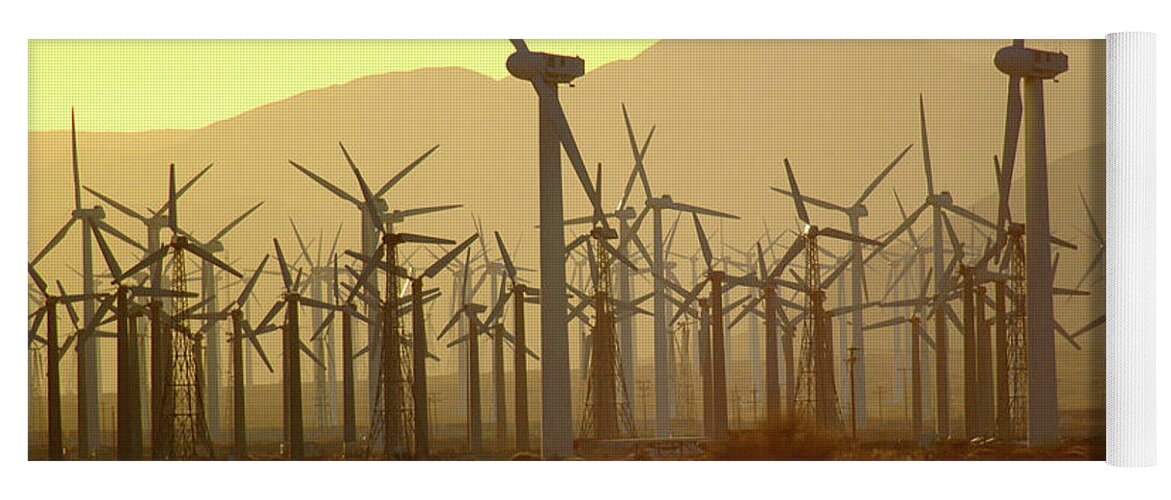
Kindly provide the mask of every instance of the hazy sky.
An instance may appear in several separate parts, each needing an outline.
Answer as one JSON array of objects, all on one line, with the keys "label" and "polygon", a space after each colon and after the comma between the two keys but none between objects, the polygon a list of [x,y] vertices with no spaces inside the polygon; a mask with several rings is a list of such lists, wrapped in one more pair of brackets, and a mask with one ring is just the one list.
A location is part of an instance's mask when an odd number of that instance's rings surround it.
[{"label": "hazy sky", "polygon": [[[73,106],[85,120],[84,129],[98,131],[134,131],[170,128],[198,128],[259,106],[312,89],[343,83],[366,75],[431,67],[463,67],[496,79],[507,77],[504,61],[513,49],[506,40],[165,40],[33,40],[29,42],[29,127],[30,131],[68,129],[68,109]],[[644,40],[529,41],[531,49],[580,56],[586,60],[587,71],[612,61],[634,57],[654,42]]]}]

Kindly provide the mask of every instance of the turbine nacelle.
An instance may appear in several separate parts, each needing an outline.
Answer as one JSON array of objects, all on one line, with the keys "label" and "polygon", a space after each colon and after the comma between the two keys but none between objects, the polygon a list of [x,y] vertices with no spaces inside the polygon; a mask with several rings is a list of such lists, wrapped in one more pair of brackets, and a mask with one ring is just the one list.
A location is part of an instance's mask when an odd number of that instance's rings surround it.
[{"label": "turbine nacelle", "polygon": [[637,218],[638,211],[632,207],[627,207],[616,210],[613,214],[614,217],[623,220],[631,220]]},{"label": "turbine nacelle", "polygon": [[101,206],[95,205],[94,207],[90,208],[75,209],[72,214],[75,218],[82,219],[101,219],[105,218],[105,214],[104,210]]},{"label": "turbine nacelle", "polygon": [[593,238],[601,240],[606,240],[617,239],[618,235],[616,230],[612,228],[602,227],[594,227],[590,232],[590,234]]},{"label": "turbine nacelle", "polygon": [[164,229],[170,227],[170,219],[168,215],[159,214],[147,219],[146,224],[149,229]]},{"label": "turbine nacelle", "polygon": [[579,57],[563,56],[539,52],[519,51],[512,54],[506,61],[506,66],[510,74],[517,78],[531,82],[542,81],[549,85],[566,84],[583,75],[585,71],[583,59]]},{"label": "turbine nacelle", "polygon": [[1053,79],[1062,73],[1068,71],[1068,56],[1062,53],[1038,50],[1016,44],[1001,49],[995,54],[994,63],[998,69],[1009,76],[1026,78],[1043,79]]},{"label": "turbine nacelle", "polygon": [[950,192],[945,191],[940,193],[932,195],[929,195],[927,200],[930,204],[938,206],[949,206],[953,204],[953,200],[951,196]]},{"label": "turbine nacelle", "polygon": [[646,198],[646,205],[654,209],[668,209],[672,207],[674,203],[670,195],[665,194],[655,198]]}]

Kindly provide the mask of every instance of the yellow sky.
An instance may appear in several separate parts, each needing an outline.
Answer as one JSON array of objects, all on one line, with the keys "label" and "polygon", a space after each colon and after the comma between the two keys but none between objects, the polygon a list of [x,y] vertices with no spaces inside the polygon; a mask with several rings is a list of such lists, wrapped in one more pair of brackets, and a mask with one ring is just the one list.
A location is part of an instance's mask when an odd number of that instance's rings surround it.
[{"label": "yellow sky", "polygon": [[[503,63],[513,49],[506,40],[30,40],[29,45],[29,130],[34,131],[68,129],[68,109],[73,106],[85,120],[84,129],[98,131],[134,131],[170,128],[196,128],[311,89],[342,83],[367,75],[432,67],[463,67],[497,79],[508,76]],[[589,70],[614,60],[632,58],[654,42],[643,40],[540,40],[529,42],[530,49],[584,57]]]}]

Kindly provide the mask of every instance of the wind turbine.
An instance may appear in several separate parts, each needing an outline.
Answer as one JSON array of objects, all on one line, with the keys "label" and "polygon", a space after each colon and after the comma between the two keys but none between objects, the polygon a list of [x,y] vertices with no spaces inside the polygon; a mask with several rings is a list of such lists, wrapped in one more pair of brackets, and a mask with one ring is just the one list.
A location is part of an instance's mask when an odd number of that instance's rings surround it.
[{"label": "wind turbine", "polygon": [[[162,231],[170,226],[168,219],[169,209],[169,195],[164,188],[164,200],[161,206],[155,210],[148,209],[149,217],[88,186],[81,186],[88,192],[109,206],[143,224],[146,230],[146,247],[144,251],[148,254],[157,251],[162,245]],[[161,260],[149,270],[150,287],[160,290],[168,287],[166,274]],[[188,180],[175,191],[176,202],[203,177],[215,164],[210,163]],[[149,421],[152,416],[151,404],[153,400],[154,388],[152,392],[143,394],[142,418]],[[140,381],[144,388],[151,382],[149,368],[146,363],[141,363]],[[139,360],[148,360],[146,340],[146,336],[142,334],[139,344]],[[148,322],[151,315],[147,315]],[[163,311],[166,312],[165,303]]]},{"label": "wind turbine", "polygon": [[885,246],[897,239],[913,225],[927,208],[931,208],[933,217],[931,247],[935,280],[934,305],[936,360],[935,368],[936,406],[936,430],[938,435],[945,438],[951,436],[950,419],[950,399],[948,334],[947,321],[949,316],[946,312],[950,273],[942,272],[945,268],[944,211],[952,213],[982,226],[995,229],[997,225],[973,212],[954,203],[951,194],[946,191],[936,193],[933,180],[923,98],[920,94],[919,103],[920,133],[927,193],[926,201],[909,215],[904,217],[904,222],[888,235],[876,249],[862,261],[866,263],[881,252]]},{"label": "wind turbine", "polygon": [[540,289],[528,287],[525,283],[518,281],[517,273],[518,269],[514,264],[498,232],[494,234],[507,272],[507,277],[511,285],[500,297],[494,310],[501,307],[511,297],[513,301],[514,333],[511,341],[514,348],[514,386],[515,428],[516,450],[526,451],[530,448],[529,435],[527,364],[526,354],[538,360],[538,356],[527,347],[524,308],[526,302],[539,303]]},{"label": "wind turbine", "polygon": [[423,308],[424,300],[424,279],[433,278],[450,264],[455,257],[466,250],[479,235],[478,233],[465,240],[438,259],[417,276],[405,276],[411,283],[411,291],[412,331],[411,335],[413,382],[412,393],[414,409],[415,456],[423,459],[430,455],[430,417],[428,403],[426,360],[429,355],[427,345],[425,312]]},{"label": "wind turbine", "polygon": [[[493,406],[496,431],[495,442],[498,451],[504,449],[507,438],[506,395],[504,365],[504,336],[499,332],[503,330],[503,325],[498,322],[500,318],[494,306],[493,312],[484,324],[492,333],[492,379],[494,402]],[[473,216],[475,226],[482,252],[485,257],[485,274],[490,277],[490,289],[492,293],[489,304],[498,304],[498,298],[505,295],[504,288],[508,270],[504,265],[490,259],[481,224],[479,219]],[[499,280],[501,287],[496,287]]]},{"label": "wind turbine", "polygon": [[[615,211],[605,214],[618,220],[617,233],[620,243],[615,249],[623,258],[629,258],[629,244],[633,243],[649,265],[653,261],[645,245],[636,233],[631,232],[631,221],[637,218],[638,212],[628,204],[633,185],[638,173],[636,167],[631,170],[622,199]],[[623,315],[617,318],[616,328],[622,359],[623,377],[627,388],[634,388],[634,376],[637,348],[635,340],[633,315]],[[620,266],[614,269],[615,299],[624,303],[632,301],[630,280],[633,273],[626,267]],[[641,163],[653,134],[653,128],[641,147],[632,144],[636,162]],[[594,224],[596,216],[592,214],[564,221],[566,226],[581,224]],[[626,391],[627,407],[634,408],[634,391]],[[628,134],[633,134],[624,103],[622,108],[627,127]],[[601,198],[601,183],[599,179],[596,190]],[[628,135],[632,141],[634,135]],[[589,355],[583,352],[583,356]]]},{"label": "wind turbine", "polygon": [[[851,262],[851,295],[852,305],[856,307],[852,314],[852,344],[856,361],[854,362],[857,375],[857,384],[864,389],[866,385],[866,360],[862,327],[864,322],[862,305],[865,301],[863,296],[866,292],[865,277],[865,267],[863,261],[860,221],[869,214],[865,201],[874,191],[911,148],[913,144],[908,146],[894,158],[866,188],[853,205],[845,207],[804,195],[805,201],[815,206],[845,214],[849,220],[850,232],[855,238],[851,243],[851,250],[849,258]],[[867,425],[867,395],[865,389],[854,395],[851,390],[850,397],[856,401],[858,409],[856,420],[859,427],[865,429]],[[783,189],[773,187],[774,191],[792,197],[792,193]]]},{"label": "wind turbine", "polygon": [[[327,343],[325,338],[315,334],[324,324],[322,308],[312,308],[310,312],[311,326],[315,333],[312,343],[316,355],[326,361],[327,368],[318,367],[314,370],[315,396],[315,417],[318,427],[333,425],[336,381],[334,366],[334,337],[329,335]],[[300,250],[300,257],[306,261],[309,267],[306,279],[306,285],[309,297],[318,301],[325,302],[328,288],[333,279],[335,268],[323,260],[321,253],[322,238],[318,238],[318,251],[315,259],[312,255],[291,217],[290,222]],[[337,244],[343,227],[340,223],[329,253],[331,261],[336,252]]]},{"label": "wind turbine", "polygon": [[[683,303],[670,322],[673,323],[686,312],[692,302],[696,300],[704,288],[710,283],[710,296],[707,304],[710,309],[710,335],[701,347],[701,353],[709,352],[711,361],[710,372],[712,405],[711,410],[712,421],[711,426],[712,437],[725,438],[728,428],[727,393],[724,318],[724,298],[726,273],[715,268],[709,242],[697,215],[692,213],[694,225],[707,268],[704,278],[697,283],[693,287],[683,299]],[[701,371],[706,371],[707,367],[701,367]]]},{"label": "wind turbine", "polygon": [[[82,221],[82,258],[83,290],[81,295],[88,298],[82,300],[82,322],[87,322],[92,318],[95,308],[95,285],[93,263],[93,230],[99,228],[141,250],[145,250],[142,246],[104,221],[105,213],[102,207],[97,205],[91,208],[82,208],[80,191],[81,187],[78,157],[75,117],[71,109],[71,137],[74,209],[65,224],[30,262],[30,266],[36,266],[68,233],[71,227],[78,221]],[[99,444],[99,406],[101,353],[95,337],[80,343],[77,358],[78,400],[77,411],[79,456],[92,458]]]},{"label": "wind turbine", "polygon": [[[1018,39],[1011,46],[1000,49],[993,60],[998,69],[1010,77],[1004,148],[1004,164],[1000,178],[1010,180],[1012,176],[1016,145],[1023,116],[1025,124],[1027,250],[1029,407],[1029,446],[1043,446],[1056,444],[1059,438],[1052,296],[1051,260],[1047,160],[1046,156],[1043,84],[1045,80],[1054,80],[1068,69],[1068,58],[1065,54],[1026,48],[1023,41]],[[1021,82],[1023,78],[1025,107],[1021,106]],[[1007,200],[1001,196],[1002,210]],[[1007,189],[1007,183],[1002,183],[1002,191]],[[1003,216],[997,226],[1003,227]]]},{"label": "wind turbine", "polygon": [[282,388],[284,431],[284,437],[288,444],[287,457],[293,460],[300,460],[304,458],[304,444],[302,390],[300,356],[302,352],[319,366],[325,365],[301,339],[299,318],[301,305],[329,309],[331,305],[303,296],[302,271],[298,268],[295,280],[278,241],[275,237],[273,241],[284,287],[282,297],[274,303],[259,324],[258,328],[244,334],[245,338],[253,339],[257,336],[273,330],[269,328],[270,323],[281,310],[285,311],[283,325],[279,328],[282,332]]},{"label": "wind turbine", "polygon": [[833,377],[832,326],[830,318],[843,312],[854,311],[870,304],[860,304],[827,311],[824,306],[825,290],[851,261],[845,260],[823,280],[820,271],[818,237],[825,237],[877,246],[882,244],[877,241],[829,227],[819,227],[812,224],[790,163],[786,157],[784,163],[798,218],[805,224],[802,231],[779,264],[787,265],[798,253],[805,252],[805,276],[798,279],[799,283],[789,284],[782,279],[781,283],[805,294],[804,330],[801,340],[801,355],[797,385],[797,412],[807,412],[819,430],[834,431],[841,426],[837,397]]},{"label": "wind turbine", "polygon": [[[207,412],[210,416],[208,420],[210,432],[213,440],[219,437],[220,417],[219,393],[221,386],[221,372],[220,351],[222,344],[218,320],[205,320],[202,330],[206,339],[206,349],[204,360],[206,368],[205,372],[207,377],[205,381]],[[207,314],[213,314],[219,310],[216,295],[219,290],[216,267],[208,261],[201,261],[200,272],[201,296],[205,298],[203,311]],[[188,234],[190,241],[212,255],[222,253],[225,248],[221,240],[237,226],[262,206],[264,202],[259,202],[227,224],[210,239],[203,243]]]},{"label": "wind turbine", "polygon": [[[390,219],[395,219],[383,198],[395,185],[439,148],[437,144],[417,158],[384,183],[372,196],[377,200],[373,207],[364,201],[364,195],[354,196],[345,191],[292,160],[288,162],[296,169],[336,196],[356,207],[359,211],[361,244],[360,250],[362,255],[371,256],[375,247],[379,245],[377,228]],[[369,319],[367,332],[368,344],[370,348],[368,387],[369,401],[374,401],[376,397],[380,363],[381,311],[377,305],[367,302],[368,307],[367,314]],[[376,275],[369,275],[361,286],[370,289],[376,298],[379,288]],[[413,210],[410,215],[418,215],[455,208],[455,205]],[[339,146],[351,168],[356,168],[348,152],[339,141]]]},{"label": "wind turbine", "polygon": [[152,323],[161,327],[152,327],[152,391],[160,379],[165,381],[156,393],[159,402],[153,412],[152,422],[155,426],[152,438],[152,452],[156,457],[184,459],[214,456],[203,404],[203,382],[198,363],[199,337],[183,335],[174,339],[169,331],[190,332],[187,321],[191,312],[186,306],[185,251],[238,277],[243,277],[240,273],[190,240],[186,232],[179,230],[174,165],[171,164],[169,180],[168,215],[167,219],[172,235],[170,243],[145,256],[143,260],[121,273],[115,273],[115,281],[134,275],[161,262],[168,253],[174,253],[171,263],[172,283],[177,286],[172,302],[172,309],[175,313],[168,328],[161,328],[162,311],[157,306],[152,309]]},{"label": "wind turbine", "polygon": [[[783,308],[783,306],[801,310],[802,306],[781,297],[777,293],[781,275],[785,267],[795,258],[796,254],[781,263],[770,273],[767,268],[763,249],[757,241],[757,269],[742,277],[732,277],[738,284],[760,290],[761,294],[748,301],[740,314],[729,323],[729,328],[733,327],[750,312],[754,312],[764,320],[765,352],[765,371],[764,384],[766,415],[767,421],[774,423],[782,421],[781,407],[780,355],[785,353],[786,377],[786,405],[791,408],[793,392],[792,355],[792,325]],[[760,312],[757,308],[762,301],[764,305],[764,311]],[[784,328],[783,336],[778,327]]]},{"label": "wind turbine", "polygon": [[368,323],[369,319],[359,313],[353,305],[353,300],[358,294],[365,279],[378,265],[379,256],[377,254],[372,258],[364,257],[364,266],[361,273],[354,272],[350,267],[345,268],[355,277],[354,286],[348,288],[349,294],[344,301],[340,299],[340,290],[337,266],[337,255],[333,257],[332,287],[333,293],[333,303],[329,313],[311,337],[309,342],[315,342],[323,334],[327,332],[326,326],[331,324],[336,313],[340,311],[342,315],[341,335],[342,339],[341,355],[342,359],[343,454],[348,456],[349,451],[357,442],[356,419],[356,405],[354,389],[354,360],[362,353],[355,353],[352,335],[352,319],[356,318]]},{"label": "wind turbine", "polygon": [[467,432],[469,451],[474,454],[482,452],[482,420],[480,399],[479,340],[480,331],[484,329],[484,325],[479,321],[479,315],[488,309],[483,305],[470,302],[466,290],[470,265],[470,252],[465,257],[463,268],[464,276],[460,283],[461,289],[458,295],[463,302],[446,326],[439,333],[437,340],[441,340],[451,328],[466,317],[469,325],[467,334],[454,340],[447,344],[449,348],[464,342],[468,343],[467,398]]},{"label": "wind turbine", "polygon": [[[739,220],[738,216],[674,201],[667,193],[657,197],[651,190],[643,162],[647,146],[639,149],[634,139],[633,130],[629,120],[624,113],[627,130],[635,160],[635,170],[642,185],[645,196],[645,205],[626,233],[632,236],[620,242],[617,248],[623,248],[636,234],[647,214],[652,213],[653,237],[653,258],[651,262],[651,271],[654,276],[654,323],[656,414],[656,437],[666,438],[671,435],[671,343],[671,338],[668,323],[670,316],[668,310],[666,286],[664,279],[666,263],[662,221],[662,213],[667,210]],[[634,174],[627,182],[626,193],[632,189]],[[646,141],[653,135],[653,128]]]},{"label": "wind turbine", "polygon": [[880,304],[884,307],[913,307],[913,312],[909,317],[900,316],[864,326],[864,331],[875,330],[910,322],[911,327],[910,340],[912,433],[916,441],[920,443],[923,438],[923,399],[922,394],[924,386],[922,379],[922,370],[920,358],[920,344],[921,340],[934,349],[935,345],[922,329],[921,322],[924,308],[933,303],[927,295],[929,287],[932,270],[928,270],[917,298]]},{"label": "wind turbine", "polygon": [[542,305],[541,311],[542,353],[542,457],[549,459],[573,455],[572,409],[569,358],[568,330],[565,315],[567,301],[565,283],[565,252],[561,171],[561,150],[564,149],[595,212],[607,228],[603,211],[558,98],[559,85],[568,84],[585,73],[584,59],[530,51],[523,40],[513,39],[512,43],[516,51],[507,59],[506,66],[512,76],[531,83],[539,98],[540,186],[540,245]]},{"label": "wind turbine", "polygon": [[[82,300],[82,296],[67,296],[59,280],[57,284],[60,294],[54,295],[50,293],[46,283],[33,266],[29,264],[28,271],[44,300],[44,304],[30,314],[32,325],[29,330],[29,343],[38,342],[45,345],[47,349],[47,360],[46,367],[48,460],[64,460],[64,450],[62,424],[60,389],[60,370],[59,366],[62,353],[67,351],[77,334],[69,336],[61,346],[59,338],[57,306],[64,303],[74,318],[76,314],[73,310],[72,302]],[[45,336],[41,337],[36,333],[42,323],[45,325]],[[81,331],[74,319],[74,323],[77,333]]]},{"label": "wind turbine", "polygon": [[[409,427],[402,419],[403,401],[406,389],[402,359],[402,335],[398,311],[397,296],[399,292],[398,278],[404,274],[398,264],[397,255],[398,246],[405,243],[432,244],[446,245],[456,243],[450,240],[407,233],[397,233],[392,230],[390,223],[375,225],[383,240],[375,253],[385,255],[384,267],[387,273],[386,297],[382,305],[383,333],[381,348],[378,389],[374,403],[375,407],[371,424],[371,446],[381,437],[384,458],[403,454],[408,443],[405,437]],[[371,191],[356,165],[350,160],[351,168],[358,182],[368,211],[375,214],[378,210],[377,195]],[[425,397],[421,406],[426,407]],[[358,286],[366,281],[361,279]],[[371,354],[375,348],[371,344]]]},{"label": "wind turbine", "polygon": [[[634,435],[635,431],[622,366],[621,353],[616,328],[618,312],[618,302],[614,299],[612,291],[612,262],[616,259],[637,272],[637,267],[618,251],[609,241],[619,238],[616,230],[602,226],[600,218],[595,214],[591,231],[581,236],[567,247],[571,249],[584,242],[587,248],[587,256],[593,288],[593,296],[586,296],[579,291],[574,291],[582,298],[575,310],[579,312],[587,304],[593,307],[595,314],[589,337],[591,346],[587,372],[588,376],[585,406],[580,436],[584,439],[605,440]],[[599,163],[595,191],[601,197],[602,171]]]},{"label": "wind turbine", "polygon": [[273,372],[273,364],[268,362],[268,358],[253,330],[244,316],[244,308],[252,294],[252,290],[268,262],[268,254],[265,254],[239,295],[235,300],[219,312],[218,316],[227,315],[232,321],[232,334],[226,341],[232,345],[232,448],[235,458],[244,459],[248,453],[248,429],[245,408],[244,363],[244,342],[246,338],[270,372]]},{"label": "wind turbine", "polygon": [[[137,320],[145,311],[145,307],[139,307],[131,303],[132,298],[145,297],[153,299],[161,298],[182,299],[198,297],[195,293],[124,284],[124,280],[129,275],[124,275],[100,228],[95,228],[94,236],[109,271],[114,278],[115,291],[104,295],[94,315],[80,334],[79,341],[91,336],[100,336],[97,327],[104,323],[103,319],[106,313],[113,311],[113,316],[110,320],[116,322],[116,331],[113,335],[117,342],[116,356],[117,368],[117,456],[119,460],[141,460],[142,451],[141,394],[137,336]],[[202,339],[202,332],[193,333],[183,324],[173,319],[188,317],[194,311],[204,306],[210,298],[173,316],[160,314],[171,329],[178,331],[198,346]],[[196,378],[202,378],[197,365]]]}]

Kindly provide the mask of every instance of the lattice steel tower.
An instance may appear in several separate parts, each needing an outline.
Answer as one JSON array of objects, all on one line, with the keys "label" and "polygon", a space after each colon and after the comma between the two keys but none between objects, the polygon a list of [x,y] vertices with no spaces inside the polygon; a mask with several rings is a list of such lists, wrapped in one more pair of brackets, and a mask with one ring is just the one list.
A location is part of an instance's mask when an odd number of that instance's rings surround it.
[{"label": "lattice steel tower", "polygon": [[[211,441],[204,408],[202,374],[199,367],[200,336],[192,334],[188,324],[188,312],[184,253],[182,248],[186,244],[182,241],[174,246],[171,279],[175,292],[172,298],[171,310],[175,312],[172,327],[172,363],[165,382],[165,398],[173,398],[173,404],[163,404],[166,411],[164,422],[168,423],[162,431],[171,435],[163,437],[167,452],[164,458],[177,460],[190,459],[214,459],[214,449]],[[180,240],[185,240],[185,236],[175,236]]]},{"label": "lattice steel tower", "polygon": [[841,413],[834,378],[834,359],[832,341],[832,321],[824,308],[825,293],[821,288],[820,268],[815,228],[807,226],[805,233],[805,280],[801,285],[804,289],[806,311],[799,340],[800,356],[798,371],[796,402],[796,417],[812,423],[819,432],[839,433],[843,428]]},{"label": "lattice steel tower", "polygon": [[696,420],[695,407],[694,383],[690,353],[690,331],[692,322],[686,320],[678,322],[672,339],[675,358],[674,368],[676,415],[688,422]]},{"label": "lattice steel tower", "polygon": [[[614,439],[624,437],[634,437],[636,433],[626,388],[621,363],[620,349],[615,331],[616,320],[611,292],[611,256],[603,244],[593,245],[596,273],[594,296],[596,317],[591,338],[592,348],[589,363],[589,377],[581,433],[583,439]],[[595,226],[590,235],[596,240],[617,239],[617,233],[612,229]]]},{"label": "lattice steel tower", "polygon": [[1009,316],[1007,333],[1008,341],[1007,355],[1008,367],[1008,384],[1009,422],[1007,439],[1025,439],[1028,435],[1028,395],[1029,391],[1028,374],[1028,332],[1026,264],[1023,225],[1014,222],[1008,227],[1007,252],[1008,265],[1011,277],[1008,281],[1010,307],[1006,308]]},{"label": "lattice steel tower", "polygon": [[387,284],[382,308],[382,321],[381,364],[368,441],[367,455],[375,455],[380,443],[382,458],[409,457],[414,440],[413,431],[413,401],[409,392],[413,384],[411,350],[403,347],[404,332],[399,312],[399,297],[401,293],[398,275],[393,271],[398,269],[397,255],[398,235],[387,232],[383,237],[386,248]]}]

